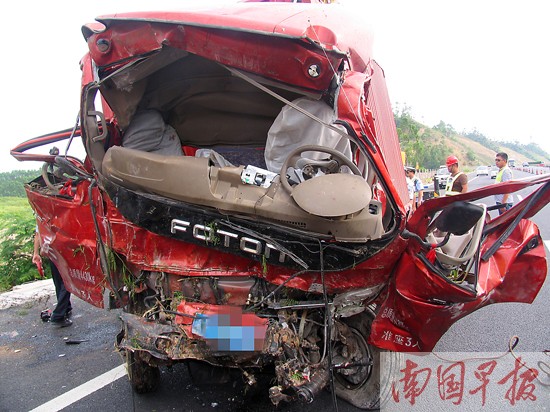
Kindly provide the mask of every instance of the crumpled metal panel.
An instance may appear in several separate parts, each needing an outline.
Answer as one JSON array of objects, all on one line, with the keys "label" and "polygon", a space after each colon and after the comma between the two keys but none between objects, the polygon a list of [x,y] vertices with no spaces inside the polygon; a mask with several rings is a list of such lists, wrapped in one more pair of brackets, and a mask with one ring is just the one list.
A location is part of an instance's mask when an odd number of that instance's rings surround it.
[{"label": "crumpled metal panel", "polygon": [[[429,352],[453,323],[486,305],[502,302],[517,302],[532,303],[545,281],[547,264],[544,245],[536,227],[532,222],[524,220],[515,230],[512,235],[488,261],[481,260],[476,291],[469,292],[432,272],[426,266],[417,256],[409,252],[401,262],[387,289],[388,293],[372,325],[369,342],[379,347],[396,351],[419,352]],[[484,245],[482,252],[502,233],[498,232],[489,236]],[[526,247],[534,238],[537,246],[527,251]]]},{"label": "crumpled metal panel", "polygon": [[[222,366],[235,367],[249,363],[256,368],[262,364],[263,351],[232,351],[229,357],[227,351],[215,351],[208,343],[207,339],[192,332],[192,324],[193,318],[199,310],[202,315],[219,313],[223,306],[209,305],[203,305],[199,308],[195,305],[187,305],[183,303],[178,306],[178,310],[185,310],[179,313],[192,313],[191,317],[176,315],[177,320],[173,323],[161,323],[128,313],[122,313],[121,318],[123,325],[123,330],[119,335],[116,347],[120,350],[145,351],[158,360],[167,362],[188,359],[204,360],[214,365]],[[264,325],[264,337],[267,323],[258,318]]]},{"label": "crumpled metal panel", "polygon": [[[27,195],[30,203],[37,217],[38,230],[42,243],[42,253],[56,265],[62,277],[67,290],[87,302],[98,307],[103,307],[103,292],[106,285],[105,276],[100,268],[93,222],[89,204],[90,200],[88,196],[88,182],[83,182],[76,187],[76,195],[72,198],[56,197],[32,190],[27,186]],[[94,202],[98,203],[97,195],[98,191],[94,188]]]}]

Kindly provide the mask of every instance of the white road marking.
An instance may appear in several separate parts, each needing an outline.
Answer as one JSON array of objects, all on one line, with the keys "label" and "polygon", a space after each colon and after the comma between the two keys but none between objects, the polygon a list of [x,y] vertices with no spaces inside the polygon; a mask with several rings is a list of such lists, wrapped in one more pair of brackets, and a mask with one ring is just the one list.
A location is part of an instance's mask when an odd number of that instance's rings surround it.
[{"label": "white road marking", "polygon": [[29,412],[56,412],[61,410],[80,400],[98,390],[126,375],[126,368],[125,363],[83,384],[47,402]]}]

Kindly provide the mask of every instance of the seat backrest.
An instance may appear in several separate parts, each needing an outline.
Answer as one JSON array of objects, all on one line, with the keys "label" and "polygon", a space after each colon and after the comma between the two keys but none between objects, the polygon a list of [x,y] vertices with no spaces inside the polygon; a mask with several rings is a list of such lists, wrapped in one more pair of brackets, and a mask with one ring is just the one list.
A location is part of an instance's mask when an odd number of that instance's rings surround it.
[{"label": "seat backrest", "polygon": [[465,234],[460,236],[452,235],[446,245],[436,249],[436,254],[437,258],[441,263],[449,265],[458,266],[470,260],[474,255],[478,248],[486,219],[486,205],[482,204],[477,205],[483,208],[483,213],[472,229],[471,229]]}]

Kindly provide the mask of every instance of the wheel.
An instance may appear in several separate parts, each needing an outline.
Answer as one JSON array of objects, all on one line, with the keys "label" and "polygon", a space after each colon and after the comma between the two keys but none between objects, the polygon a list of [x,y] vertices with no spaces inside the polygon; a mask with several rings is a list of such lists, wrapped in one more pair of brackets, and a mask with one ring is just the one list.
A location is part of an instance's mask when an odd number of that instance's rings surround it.
[{"label": "wheel", "polygon": [[[302,171],[309,170],[307,174],[311,177],[315,175],[318,170],[322,170],[324,174],[338,173],[341,167],[345,165],[351,170],[353,174],[361,176],[361,173],[356,165],[342,153],[336,150],[321,146],[313,145],[309,145],[299,147],[290,153],[285,160],[281,168],[280,179],[282,187],[290,194],[294,190],[288,181],[287,170],[290,167],[302,169]],[[330,160],[314,160],[301,157],[303,152],[317,152],[330,155]],[[299,165],[298,163],[304,163]]]},{"label": "wheel", "polygon": [[160,372],[159,368],[148,364],[142,359],[140,357],[139,353],[126,350],[126,355],[127,371],[130,382],[135,392],[141,394],[153,392],[157,389],[160,379]]},{"label": "wheel", "polygon": [[342,320],[347,324],[349,331],[345,344],[337,341],[334,351],[333,361],[335,365],[349,363],[349,367],[338,367],[334,369],[334,379],[336,395],[358,408],[365,410],[376,410],[383,406],[391,395],[392,385],[396,380],[403,363],[403,355],[397,352],[385,351],[367,343],[374,315],[368,308],[364,313]]}]

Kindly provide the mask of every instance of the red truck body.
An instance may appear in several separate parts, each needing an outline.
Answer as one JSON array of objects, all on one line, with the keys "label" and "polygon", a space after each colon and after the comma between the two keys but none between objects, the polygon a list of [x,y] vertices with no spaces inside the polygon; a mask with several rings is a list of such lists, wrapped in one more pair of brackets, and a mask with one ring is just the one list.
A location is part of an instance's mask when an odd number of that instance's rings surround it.
[{"label": "red truck body", "polygon": [[[132,13],[103,16],[81,29],[90,51],[82,58],[82,93],[79,126],[26,141],[11,151],[18,160],[44,162],[43,174],[25,188],[36,215],[44,253],[58,268],[70,293],[100,308],[124,307],[122,332],[117,339],[118,348],[127,354],[131,381],[138,392],[151,391],[158,381],[158,367],[196,359],[215,366],[239,368],[251,374],[272,364],[278,381],[269,394],[273,402],[311,399],[334,377],[333,388],[340,397],[363,409],[377,408],[389,393],[391,380],[400,367],[400,352],[430,351],[452,323],[487,304],[501,302],[532,302],[545,280],[547,263],[538,228],[528,219],[549,202],[548,176],[491,186],[457,196],[431,199],[411,213],[398,138],[382,69],[372,57],[372,35],[337,5],[250,2],[206,10]],[[533,186],[531,195],[496,219],[477,201],[492,194],[515,191]],[[81,138],[88,156],[82,161],[67,155],[24,153],[29,149],[70,138]],[[165,137],[176,136],[179,153],[160,152]],[[136,135],[141,145],[131,146]],[[381,361],[383,350],[390,355]]]}]

